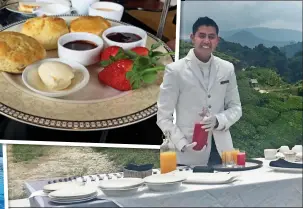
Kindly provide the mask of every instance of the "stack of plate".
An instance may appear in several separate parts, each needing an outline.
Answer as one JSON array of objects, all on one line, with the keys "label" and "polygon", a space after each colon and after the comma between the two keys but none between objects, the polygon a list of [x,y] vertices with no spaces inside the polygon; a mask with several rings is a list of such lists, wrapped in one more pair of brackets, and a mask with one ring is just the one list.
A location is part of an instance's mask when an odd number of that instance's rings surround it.
[{"label": "stack of plate", "polygon": [[68,188],[79,187],[77,186],[81,186],[85,183],[75,182],[59,182],[57,183],[49,184],[44,186],[43,189],[44,193],[48,193],[62,189]]},{"label": "stack of plate", "polygon": [[77,187],[71,187],[62,189],[49,193],[49,194],[50,201],[57,203],[63,204],[67,204],[81,202],[88,201],[93,199],[97,197],[98,193],[98,191],[96,187],[83,186],[79,186]]},{"label": "stack of plate", "polygon": [[159,192],[165,191],[169,191],[178,189],[181,186],[182,182],[186,180],[186,177],[181,175],[180,176],[171,174],[157,174],[155,175],[149,176],[145,178],[144,179],[145,182],[149,189],[155,191],[161,191]]},{"label": "stack of plate", "polygon": [[99,185],[99,187],[105,195],[110,196],[119,196],[132,195],[136,193],[140,187],[144,184],[144,180],[140,178],[124,178],[120,179],[115,179],[101,182]]}]

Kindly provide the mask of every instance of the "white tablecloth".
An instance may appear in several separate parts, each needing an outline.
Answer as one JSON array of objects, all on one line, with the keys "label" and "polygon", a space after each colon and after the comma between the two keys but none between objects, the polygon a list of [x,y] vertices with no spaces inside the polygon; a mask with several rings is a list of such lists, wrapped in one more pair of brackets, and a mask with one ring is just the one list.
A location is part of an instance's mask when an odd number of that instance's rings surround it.
[{"label": "white tablecloth", "polygon": [[111,198],[102,195],[99,197],[111,199],[124,207],[302,207],[302,173],[285,173],[273,171],[268,167],[269,161],[258,159],[263,161],[264,163],[263,167],[258,169],[240,172],[235,172],[240,175],[239,181],[230,184],[212,185],[183,184],[179,190],[168,192],[153,192],[147,189],[134,196]]}]

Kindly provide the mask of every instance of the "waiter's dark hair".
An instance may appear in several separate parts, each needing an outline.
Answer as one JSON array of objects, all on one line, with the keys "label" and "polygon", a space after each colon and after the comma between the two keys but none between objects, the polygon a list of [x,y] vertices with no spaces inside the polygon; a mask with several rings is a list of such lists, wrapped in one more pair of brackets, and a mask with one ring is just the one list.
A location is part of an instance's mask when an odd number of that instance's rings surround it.
[{"label": "waiter's dark hair", "polygon": [[206,17],[201,17],[197,19],[195,23],[194,23],[192,28],[193,32],[193,34],[195,34],[200,26],[210,26],[215,27],[217,35],[218,35],[219,31],[219,30],[218,26],[214,20],[210,18],[205,16]]}]

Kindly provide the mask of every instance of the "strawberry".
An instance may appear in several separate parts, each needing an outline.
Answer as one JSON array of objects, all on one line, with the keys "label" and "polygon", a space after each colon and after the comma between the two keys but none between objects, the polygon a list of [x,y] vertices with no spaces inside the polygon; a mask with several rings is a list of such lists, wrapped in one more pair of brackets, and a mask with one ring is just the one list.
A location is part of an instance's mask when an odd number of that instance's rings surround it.
[{"label": "strawberry", "polygon": [[110,46],[106,48],[105,48],[101,54],[101,65],[104,67],[108,65],[109,65],[115,61],[122,59],[128,58],[128,56],[127,56],[122,48],[118,46]]},{"label": "strawberry", "polygon": [[157,73],[165,69],[165,65],[158,65],[157,62],[160,56],[164,56],[175,52],[164,53],[157,51],[152,51],[162,44],[158,43],[151,46],[151,51],[144,47],[136,47],[131,50],[121,50],[114,56],[110,56],[110,60],[105,60],[101,62],[101,66],[105,68],[98,74],[99,81],[105,84],[121,91],[126,91],[139,88],[144,83],[152,84],[157,78]]},{"label": "strawberry", "polygon": [[138,55],[143,56],[148,56],[149,52],[149,50],[145,47],[138,46],[138,47],[133,48],[130,50],[134,52]]},{"label": "strawberry", "polygon": [[133,61],[128,59],[121,59],[109,65],[102,70],[98,75],[99,81],[118,90],[122,91],[126,91],[131,90],[131,86],[130,82],[126,77],[126,73],[132,69],[133,65]]},{"label": "strawberry", "polygon": [[122,47],[115,46],[111,46],[106,48],[105,48],[101,54],[101,61],[108,60],[110,59],[110,56],[116,56],[121,48]]}]

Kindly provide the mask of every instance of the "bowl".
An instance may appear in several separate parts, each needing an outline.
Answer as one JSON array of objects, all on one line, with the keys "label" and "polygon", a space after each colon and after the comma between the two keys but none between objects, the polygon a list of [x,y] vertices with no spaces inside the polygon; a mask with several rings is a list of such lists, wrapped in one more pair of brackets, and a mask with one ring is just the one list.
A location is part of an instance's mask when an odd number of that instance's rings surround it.
[{"label": "bowl", "polygon": [[[58,39],[58,57],[68,61],[77,62],[85,66],[87,66],[100,62],[100,55],[104,45],[102,38],[94,34],[83,32],[72,32],[74,33],[69,33],[62,36]],[[80,41],[84,42],[88,44],[92,44],[96,46],[95,48],[84,50],[79,50],[68,48],[64,45],[68,43],[74,42],[76,41]]]},{"label": "bowl", "polygon": [[[87,85],[89,81],[90,75],[87,69],[82,65],[74,61],[69,61],[59,58],[52,58],[48,59],[45,59],[34,63],[30,65],[25,68],[22,74],[22,79],[25,86],[34,92],[35,92],[41,95],[49,97],[61,97],[69,95],[78,91],[83,88]],[[67,89],[55,91],[49,90],[46,87],[43,83],[38,73],[38,69],[41,64],[46,62],[50,62],[51,61],[56,61],[64,63],[70,66],[74,69],[75,77],[73,83]]]},{"label": "bowl", "polygon": [[[102,37],[105,43],[105,45],[106,47],[111,46],[118,46],[124,49],[124,50],[128,50],[138,46],[142,46],[144,47],[146,46],[147,34],[145,31],[137,27],[132,26],[128,26],[120,25],[121,26],[117,26],[111,27],[107,29],[103,32]],[[124,43],[110,40],[110,39],[106,36],[112,33],[132,33],[141,37],[141,39],[140,40],[128,43]]]},{"label": "bowl", "polygon": [[116,3],[110,2],[105,2],[101,1],[103,2],[96,2],[90,5],[89,10],[89,15],[92,16],[101,16],[101,17],[119,21],[121,20],[124,11],[124,7],[121,5]]},{"label": "bowl", "polygon": [[111,189],[107,188],[109,189],[101,188],[99,187],[102,192],[107,196],[117,196],[115,197],[124,196],[128,196],[135,195],[142,186],[141,184],[140,186],[136,186],[128,188],[118,188],[120,189],[116,188]]},{"label": "bowl", "polygon": [[172,183],[166,183],[160,184],[150,183],[146,183],[147,187],[151,190],[153,191],[160,192],[173,191],[179,189],[182,184],[182,182],[174,182]]}]

